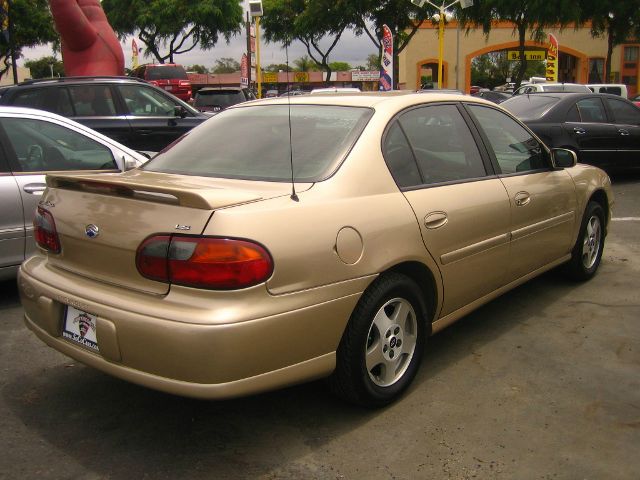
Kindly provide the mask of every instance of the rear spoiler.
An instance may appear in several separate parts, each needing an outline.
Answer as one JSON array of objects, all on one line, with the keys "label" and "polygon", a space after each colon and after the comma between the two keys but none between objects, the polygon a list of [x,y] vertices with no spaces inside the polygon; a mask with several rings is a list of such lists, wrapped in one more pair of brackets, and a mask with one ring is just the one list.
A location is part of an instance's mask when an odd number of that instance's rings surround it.
[{"label": "rear spoiler", "polygon": [[73,174],[49,174],[46,178],[47,187],[59,189],[83,191],[105,195],[131,198],[158,203],[165,203],[192,208],[210,210],[258,201],[263,198],[255,192],[212,187],[207,187],[202,185],[173,182],[169,179],[164,181],[152,174],[143,175],[138,178],[124,174]]}]

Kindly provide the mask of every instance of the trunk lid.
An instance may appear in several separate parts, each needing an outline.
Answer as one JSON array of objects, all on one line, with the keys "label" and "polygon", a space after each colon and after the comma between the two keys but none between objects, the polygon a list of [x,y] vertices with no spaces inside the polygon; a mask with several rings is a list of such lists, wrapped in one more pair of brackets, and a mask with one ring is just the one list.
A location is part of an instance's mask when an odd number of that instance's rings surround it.
[{"label": "trunk lid", "polygon": [[[288,185],[165,174],[133,170],[123,174],[77,175],[52,175],[47,177],[48,188],[40,204],[53,215],[62,250],[58,255],[50,254],[48,260],[51,265],[103,282],[155,294],[167,294],[170,285],[142,277],[137,270],[135,261],[138,247],[149,236],[159,234],[201,234],[215,210],[288,194],[290,189]],[[99,233],[92,237],[87,232],[89,225]]]}]

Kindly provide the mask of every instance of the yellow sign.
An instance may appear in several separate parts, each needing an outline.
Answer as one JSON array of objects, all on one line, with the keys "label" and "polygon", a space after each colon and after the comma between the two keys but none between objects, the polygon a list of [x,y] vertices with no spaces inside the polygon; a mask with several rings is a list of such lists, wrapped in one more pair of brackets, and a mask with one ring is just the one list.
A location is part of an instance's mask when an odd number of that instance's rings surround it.
[{"label": "yellow sign", "polygon": [[309,73],[307,72],[294,72],[294,82],[309,82]]},{"label": "yellow sign", "polygon": [[278,81],[278,73],[276,72],[263,72],[262,77],[262,82],[265,83],[277,83]]},{"label": "yellow sign", "polygon": [[[537,61],[545,60],[546,56],[546,52],[543,50],[525,50],[525,58],[527,61],[534,60],[539,60]],[[508,50],[507,53],[507,60],[512,61],[520,60],[520,52],[517,50]]]},{"label": "yellow sign", "polygon": [[549,34],[549,38],[548,55],[545,76],[546,80],[552,82],[558,82],[558,66],[559,46],[557,38],[553,34]]}]

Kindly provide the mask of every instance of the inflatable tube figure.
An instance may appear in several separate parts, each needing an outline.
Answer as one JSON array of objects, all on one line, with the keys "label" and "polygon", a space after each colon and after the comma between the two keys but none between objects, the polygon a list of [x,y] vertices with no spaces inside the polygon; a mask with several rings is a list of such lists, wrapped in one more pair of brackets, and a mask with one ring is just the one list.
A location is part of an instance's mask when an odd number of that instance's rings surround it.
[{"label": "inflatable tube figure", "polygon": [[99,0],[49,0],[50,7],[57,30],[61,37],[63,62],[66,76],[124,75],[124,55],[120,44],[104,13]]}]

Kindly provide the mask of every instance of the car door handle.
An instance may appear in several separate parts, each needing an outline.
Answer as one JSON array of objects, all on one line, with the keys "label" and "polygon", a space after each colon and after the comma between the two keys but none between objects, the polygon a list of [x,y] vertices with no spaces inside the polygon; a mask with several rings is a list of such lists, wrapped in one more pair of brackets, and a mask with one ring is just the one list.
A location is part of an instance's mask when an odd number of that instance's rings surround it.
[{"label": "car door handle", "polygon": [[448,218],[445,212],[432,212],[425,216],[424,221],[425,227],[428,229],[435,229],[439,228],[443,226],[448,222]]},{"label": "car door handle", "polygon": [[516,206],[524,206],[530,203],[531,199],[530,195],[526,192],[519,192],[514,196]]},{"label": "car door handle", "polygon": [[582,135],[586,134],[586,130],[582,128],[578,127],[575,127],[573,130],[576,134],[581,135]]},{"label": "car door handle", "polygon": [[42,183],[31,183],[23,186],[23,191],[30,194],[37,195],[41,195],[44,191],[46,187],[46,184]]},{"label": "car door handle", "polygon": [[624,129],[619,129],[618,132],[619,132],[621,136],[628,136],[629,134],[628,130]]},{"label": "car door handle", "polygon": [[153,131],[151,130],[142,129],[140,130],[136,130],[135,132],[141,135],[149,135],[153,133]]}]

